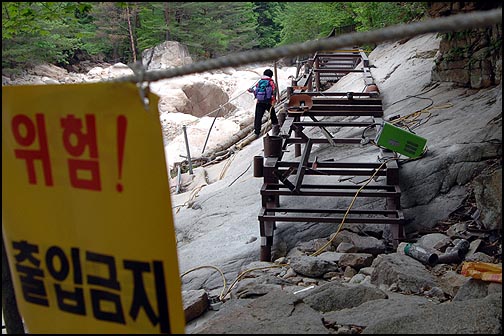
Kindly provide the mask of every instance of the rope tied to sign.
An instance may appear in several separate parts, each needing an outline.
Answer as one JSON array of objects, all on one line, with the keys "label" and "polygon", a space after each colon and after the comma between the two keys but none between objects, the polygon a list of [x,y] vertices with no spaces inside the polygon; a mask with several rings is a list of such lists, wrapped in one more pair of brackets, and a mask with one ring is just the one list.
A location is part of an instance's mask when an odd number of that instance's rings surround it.
[{"label": "rope tied to sign", "polygon": [[[138,89],[141,102],[144,108],[148,112],[149,110],[149,100],[147,97],[150,91],[150,82],[145,80],[146,67],[139,61],[128,65],[138,79],[136,82],[136,85]],[[150,64],[150,59],[149,62]]]}]

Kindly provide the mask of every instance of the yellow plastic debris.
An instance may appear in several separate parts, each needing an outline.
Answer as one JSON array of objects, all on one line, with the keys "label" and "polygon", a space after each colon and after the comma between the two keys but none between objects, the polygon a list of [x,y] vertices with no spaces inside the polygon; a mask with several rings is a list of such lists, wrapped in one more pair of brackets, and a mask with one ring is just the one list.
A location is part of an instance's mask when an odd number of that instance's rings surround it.
[{"label": "yellow plastic debris", "polygon": [[471,277],[476,279],[480,279],[484,281],[495,282],[502,283],[502,267],[496,264],[481,262],[464,262],[462,266],[461,274],[467,277]]}]

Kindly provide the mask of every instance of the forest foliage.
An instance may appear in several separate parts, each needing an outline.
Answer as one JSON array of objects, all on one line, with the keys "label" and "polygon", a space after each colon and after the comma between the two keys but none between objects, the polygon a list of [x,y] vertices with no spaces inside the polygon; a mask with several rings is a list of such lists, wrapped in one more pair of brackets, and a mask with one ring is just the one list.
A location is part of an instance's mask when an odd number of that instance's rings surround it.
[{"label": "forest foliage", "polygon": [[427,2],[2,2],[2,72],[11,69],[19,69],[45,62],[63,66],[74,62],[83,56],[110,63],[122,62],[126,64],[140,60],[142,51],[166,41],[177,41],[187,46],[194,60],[208,59],[248,50],[269,48],[326,37],[332,32],[363,31],[376,29],[395,24],[421,19],[427,8]]}]

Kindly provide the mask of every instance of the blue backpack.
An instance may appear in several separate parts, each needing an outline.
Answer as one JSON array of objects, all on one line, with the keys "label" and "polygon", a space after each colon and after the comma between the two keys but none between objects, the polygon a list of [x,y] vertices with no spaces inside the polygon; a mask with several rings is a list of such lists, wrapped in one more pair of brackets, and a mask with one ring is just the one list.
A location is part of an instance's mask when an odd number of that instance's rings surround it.
[{"label": "blue backpack", "polygon": [[273,88],[270,83],[271,79],[262,79],[256,84],[255,97],[258,102],[270,103],[271,101],[272,96],[273,92]]}]

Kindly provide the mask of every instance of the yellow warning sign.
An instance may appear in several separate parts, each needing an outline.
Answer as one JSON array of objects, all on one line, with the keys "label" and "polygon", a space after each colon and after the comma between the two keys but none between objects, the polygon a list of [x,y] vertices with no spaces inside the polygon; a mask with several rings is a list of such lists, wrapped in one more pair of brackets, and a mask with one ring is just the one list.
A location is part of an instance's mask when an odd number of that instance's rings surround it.
[{"label": "yellow warning sign", "polygon": [[157,107],[159,98],[153,94],[148,95],[149,103],[145,105],[133,83],[96,83],[88,84],[2,87],[2,228],[20,313],[30,333],[184,333],[185,324],[169,185],[162,136]]}]

